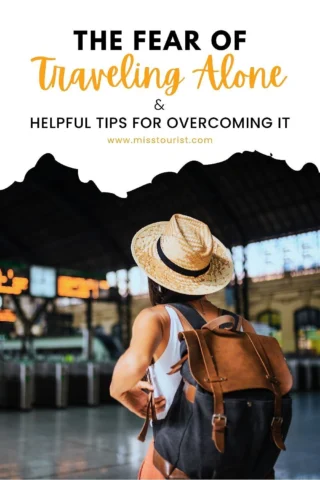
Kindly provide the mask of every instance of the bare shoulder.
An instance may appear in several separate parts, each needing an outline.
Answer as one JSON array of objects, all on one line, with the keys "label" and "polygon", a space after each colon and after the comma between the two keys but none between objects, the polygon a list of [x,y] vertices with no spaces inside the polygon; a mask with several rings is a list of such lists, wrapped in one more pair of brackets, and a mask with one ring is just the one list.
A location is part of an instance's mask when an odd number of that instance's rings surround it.
[{"label": "bare shoulder", "polygon": [[156,305],[158,306],[144,308],[137,316],[134,322],[133,326],[135,329],[140,328],[155,326],[157,325],[162,326],[167,322],[168,318],[168,314],[166,309],[164,305]]}]

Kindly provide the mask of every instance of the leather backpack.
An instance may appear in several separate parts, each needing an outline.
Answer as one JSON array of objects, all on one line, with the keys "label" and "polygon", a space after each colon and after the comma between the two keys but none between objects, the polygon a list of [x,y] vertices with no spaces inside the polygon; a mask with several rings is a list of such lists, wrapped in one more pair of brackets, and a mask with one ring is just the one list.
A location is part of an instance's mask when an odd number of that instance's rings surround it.
[{"label": "leather backpack", "polygon": [[146,420],[138,438],[144,441],[151,417],[152,421],[155,446],[153,462],[156,468],[167,478],[223,478],[273,478],[273,468],[281,450],[285,450],[284,441],[291,423],[291,399],[288,393],[292,386],[292,377],[278,342],[273,337],[258,335],[248,321],[230,312],[222,311],[222,315],[207,323],[199,313],[188,304],[170,304],[176,310],[185,331],[179,333],[181,359],[171,369],[168,376],[180,371],[181,382],[166,417],[162,420],[157,420],[153,406],[153,395],[150,393]]}]

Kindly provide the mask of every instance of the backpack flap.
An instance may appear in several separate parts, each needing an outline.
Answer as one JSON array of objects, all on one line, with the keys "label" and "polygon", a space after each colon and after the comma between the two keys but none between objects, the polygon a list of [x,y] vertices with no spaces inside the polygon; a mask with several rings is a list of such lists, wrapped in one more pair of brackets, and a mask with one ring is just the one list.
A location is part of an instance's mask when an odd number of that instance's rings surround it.
[{"label": "backpack flap", "polygon": [[279,387],[282,395],[287,394],[292,388],[293,384],[293,380],[292,375],[289,369],[280,346],[277,340],[270,336],[265,336],[254,334],[249,334],[252,339],[252,335],[254,335],[258,338],[265,352],[268,352],[268,357],[274,376],[279,382]]},{"label": "backpack flap", "polygon": [[[269,379],[262,363],[259,359],[254,345],[257,341],[258,334],[249,334],[242,332],[235,332],[231,330],[221,329],[211,331],[208,329],[202,329],[203,335],[215,365],[218,375],[216,381],[220,381],[224,393],[249,389],[267,389],[273,392],[273,388],[272,383]],[[180,340],[185,340],[188,352],[188,358],[190,371],[195,381],[204,389],[211,392],[211,387],[208,381],[204,362],[200,344],[197,336],[191,331],[184,331],[179,334]],[[292,386],[292,377],[286,363],[278,343],[274,338],[259,336],[268,354],[269,359],[272,366],[273,375],[279,383],[281,395],[284,395],[289,392]]]}]

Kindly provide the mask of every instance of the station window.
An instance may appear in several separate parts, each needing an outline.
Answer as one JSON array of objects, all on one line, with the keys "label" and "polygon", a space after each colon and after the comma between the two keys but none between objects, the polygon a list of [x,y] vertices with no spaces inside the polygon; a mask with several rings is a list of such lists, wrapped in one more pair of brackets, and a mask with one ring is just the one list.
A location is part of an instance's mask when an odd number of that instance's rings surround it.
[{"label": "station window", "polygon": [[296,339],[296,344],[298,352],[303,353],[310,353],[320,355],[320,309],[315,307],[305,307],[296,311],[294,316],[294,320]]},{"label": "station window", "polygon": [[273,310],[264,310],[257,315],[257,322],[255,326],[257,333],[259,333],[272,336],[276,338],[281,346],[282,344],[282,336],[281,315],[279,311]]},{"label": "station window", "polygon": [[146,295],[148,292],[148,280],[146,274],[139,267],[135,266],[128,271],[124,270],[119,270],[116,272],[107,272],[106,278],[108,282],[110,287],[117,287],[121,295],[126,295],[128,291],[133,296],[142,295]]},{"label": "station window", "polygon": [[136,295],[144,295],[148,293],[148,280],[146,274],[138,267],[134,267],[130,269],[129,274],[129,288],[131,295],[135,296]]}]

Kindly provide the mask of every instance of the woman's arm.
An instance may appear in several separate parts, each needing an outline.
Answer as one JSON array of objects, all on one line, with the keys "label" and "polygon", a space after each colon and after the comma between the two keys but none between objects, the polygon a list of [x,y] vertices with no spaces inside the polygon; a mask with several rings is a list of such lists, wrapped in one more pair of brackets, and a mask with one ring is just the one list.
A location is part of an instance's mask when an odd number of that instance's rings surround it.
[{"label": "woman's arm", "polygon": [[[152,308],[148,308],[143,310],[137,317],[134,323],[132,333],[132,337],[129,348],[120,358],[115,367],[110,388],[110,395],[139,416],[144,416],[144,407],[146,406],[147,396],[140,388],[151,390],[154,388],[147,382],[141,382],[141,378],[145,375],[147,369],[151,363],[153,356],[163,337],[163,331],[162,320],[160,312]],[[163,407],[163,396],[157,399],[157,410]]]}]

